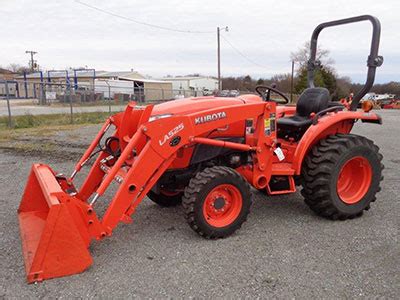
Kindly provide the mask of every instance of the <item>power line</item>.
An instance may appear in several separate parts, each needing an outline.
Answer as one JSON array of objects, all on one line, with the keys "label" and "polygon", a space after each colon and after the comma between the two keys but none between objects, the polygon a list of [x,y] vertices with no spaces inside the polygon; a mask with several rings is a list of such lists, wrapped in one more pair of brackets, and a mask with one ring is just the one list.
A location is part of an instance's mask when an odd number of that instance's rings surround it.
[{"label": "power line", "polygon": [[158,29],[176,32],[185,33],[197,34],[214,33],[214,31],[199,31],[187,30],[171,28],[149,23],[136,20],[132,18],[120,15],[100,8],[95,6],[93,6],[84,2],[78,1],[80,0],[75,0],[75,2],[79,4],[87,7],[115,17],[138,24]]},{"label": "power line", "polygon": [[268,69],[267,67],[260,64],[251,59],[244,54],[231,43],[225,36],[221,34],[221,36],[235,52],[241,56],[246,60],[254,65],[264,69]]}]

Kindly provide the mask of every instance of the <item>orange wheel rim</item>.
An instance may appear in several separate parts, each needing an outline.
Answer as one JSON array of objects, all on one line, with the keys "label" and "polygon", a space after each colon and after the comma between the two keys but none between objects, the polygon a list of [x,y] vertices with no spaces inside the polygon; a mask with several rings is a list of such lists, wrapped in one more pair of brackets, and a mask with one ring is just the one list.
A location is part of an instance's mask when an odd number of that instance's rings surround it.
[{"label": "orange wheel rim", "polygon": [[339,197],[344,203],[349,204],[354,204],[360,201],[365,195],[368,191],[372,180],[372,170],[371,166],[369,162],[365,157],[357,156],[347,161],[343,166],[339,174],[337,185],[337,192]]},{"label": "orange wheel rim", "polygon": [[217,186],[209,192],[204,202],[203,207],[203,214],[205,219],[207,223],[214,227],[223,227],[227,226],[231,224],[236,220],[239,215],[242,208],[242,196],[238,188],[233,185],[229,184],[223,184]]}]

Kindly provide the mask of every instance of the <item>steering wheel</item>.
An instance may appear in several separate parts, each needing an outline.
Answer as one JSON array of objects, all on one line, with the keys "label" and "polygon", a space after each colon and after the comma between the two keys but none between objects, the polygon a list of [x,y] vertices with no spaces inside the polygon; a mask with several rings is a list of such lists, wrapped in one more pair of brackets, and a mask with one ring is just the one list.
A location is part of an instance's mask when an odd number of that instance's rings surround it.
[{"label": "steering wheel", "polygon": [[[286,104],[290,102],[290,100],[280,91],[275,88],[275,85],[274,87],[258,85],[255,89],[256,92],[261,96],[264,101],[271,101],[275,102],[279,104]],[[272,100],[270,99],[270,95],[271,91],[279,95],[284,99],[280,101],[278,100]],[[264,93],[263,91],[264,89]]]}]

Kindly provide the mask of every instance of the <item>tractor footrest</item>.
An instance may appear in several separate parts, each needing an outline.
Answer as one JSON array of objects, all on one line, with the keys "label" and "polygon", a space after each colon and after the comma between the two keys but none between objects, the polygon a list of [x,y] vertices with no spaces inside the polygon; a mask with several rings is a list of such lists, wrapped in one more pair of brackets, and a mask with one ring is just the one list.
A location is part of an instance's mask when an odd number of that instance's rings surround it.
[{"label": "tractor footrest", "polygon": [[286,163],[281,162],[277,163],[273,163],[272,166],[272,175],[294,175],[296,170],[292,169],[292,164],[290,163]]},{"label": "tractor footrest", "polygon": [[293,176],[272,176],[269,183],[267,187],[268,194],[272,195],[285,194],[292,193],[296,191],[295,182]]}]

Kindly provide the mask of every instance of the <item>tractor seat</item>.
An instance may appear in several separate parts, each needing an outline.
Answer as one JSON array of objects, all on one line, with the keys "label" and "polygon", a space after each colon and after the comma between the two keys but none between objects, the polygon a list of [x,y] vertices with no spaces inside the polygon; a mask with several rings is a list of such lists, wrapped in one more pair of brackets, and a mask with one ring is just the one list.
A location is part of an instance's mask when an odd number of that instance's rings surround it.
[{"label": "tractor seat", "polygon": [[317,113],[329,107],[330,98],[329,91],[325,88],[307,88],[300,96],[297,102],[295,115],[288,117],[279,118],[277,121],[278,137],[287,139],[292,137],[295,141],[299,140],[304,133],[312,123],[312,119],[310,117],[311,113]]},{"label": "tractor seat", "polygon": [[294,116],[281,118],[277,120],[278,126],[284,125],[283,126],[302,127],[311,125],[312,121],[312,119],[308,117],[304,117],[296,115],[292,115]]}]

